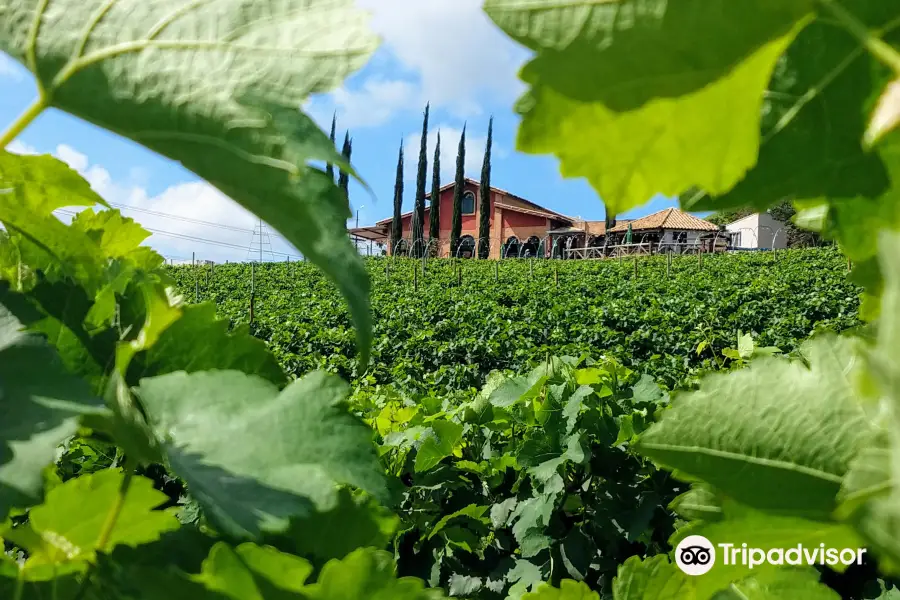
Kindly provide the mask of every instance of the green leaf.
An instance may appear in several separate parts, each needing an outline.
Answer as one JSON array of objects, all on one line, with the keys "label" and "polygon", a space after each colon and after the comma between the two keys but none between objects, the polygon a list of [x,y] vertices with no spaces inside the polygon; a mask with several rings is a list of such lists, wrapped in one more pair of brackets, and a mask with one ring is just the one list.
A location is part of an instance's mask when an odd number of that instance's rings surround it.
[{"label": "green leaf", "polygon": [[346,220],[351,216],[347,197],[321,170],[309,166],[311,160],[345,164],[329,139],[299,108],[311,94],[328,91],[364,64],[377,45],[377,38],[366,28],[367,17],[347,0],[329,2],[221,0],[180,5],[168,3],[145,4],[137,0],[111,3],[101,7],[74,0],[12,0],[0,18],[0,48],[36,75],[44,102],[139,143],[185,166],[270,224],[335,281],[350,304],[362,362],[367,365],[371,333],[367,277],[359,256],[346,234]]},{"label": "green leaf", "polygon": [[157,341],[145,352],[138,355],[131,364],[128,378],[135,381],[139,378],[165,374],[177,371],[194,372],[212,370],[236,370],[261,377],[280,387],[285,386],[288,378],[264,342],[250,335],[246,327],[229,332],[229,320],[216,318],[216,305],[211,303],[183,307],[181,317],[164,330]]},{"label": "green leaf", "polygon": [[396,578],[393,556],[387,552],[368,549],[358,549],[340,561],[334,560],[325,565],[316,583],[306,587],[303,591],[304,596],[310,600],[437,600],[444,597],[439,589],[425,589],[424,582],[412,577]]},{"label": "green leaf", "polygon": [[802,351],[809,363],[808,369],[802,362],[765,357],[752,362],[749,368],[727,374],[717,373],[702,379],[699,391],[679,395],[671,408],[641,436],[637,445],[638,451],[663,466],[712,484],[723,493],[750,507],[823,519],[836,507],[835,499],[850,462],[871,433],[871,427],[857,396],[855,385],[860,366],[853,340],[827,336],[814,339],[803,346]]},{"label": "green leaf", "polygon": [[[715,565],[709,572],[698,578],[701,584],[696,589],[712,592],[726,588],[729,583],[771,570],[778,570],[791,565],[792,556],[786,552],[801,545],[810,552],[825,548],[846,549],[864,549],[863,541],[851,526],[844,523],[812,521],[791,517],[784,517],[743,509],[721,520],[710,523],[696,522],[678,529],[668,541],[674,549],[685,538],[691,535],[700,535],[709,540],[715,548]],[[771,556],[782,562],[780,566],[765,563],[752,566],[741,564],[741,559],[726,561],[726,550],[720,544],[729,544],[740,553],[743,543],[749,548],[757,548],[767,553],[773,549],[784,549],[785,552],[777,552]],[[828,556],[823,556],[824,563],[832,570],[843,573],[849,567],[838,561],[829,561]],[[806,560],[801,553],[799,559]]]},{"label": "green leaf", "polygon": [[[178,520],[169,512],[153,510],[168,501],[168,496],[153,488],[153,481],[134,475],[121,503],[119,515],[111,529],[103,536],[112,508],[120,502],[119,495],[125,475],[118,469],[108,469],[74,478],[52,489],[47,495],[45,502],[29,511],[29,527],[34,536],[21,544],[30,550],[26,568],[45,565],[57,565],[68,562],[93,561],[97,552],[108,553],[118,545],[136,546],[158,540],[163,533],[179,528]],[[40,541],[37,546],[27,544],[30,540]],[[9,533],[18,533],[16,528]]]},{"label": "green leaf", "polygon": [[[384,548],[391,540],[399,524],[399,518],[387,510],[381,507],[371,498],[344,488],[339,491],[338,504],[330,510],[292,519],[288,530],[284,535],[273,538],[272,544],[283,549],[289,549],[292,553],[317,559],[323,561],[342,558],[357,548],[364,547]],[[341,535],[334,535],[334,531],[341,531]]]},{"label": "green leaf", "polygon": [[702,520],[707,522],[720,520],[723,516],[722,500],[712,487],[701,483],[694,483],[688,491],[678,496],[669,504],[668,508],[683,518],[689,520]]},{"label": "green leaf", "polygon": [[13,188],[21,201],[34,210],[48,214],[54,210],[65,207],[90,207],[98,204],[107,206],[102,197],[98,195],[81,175],[64,162],[48,154],[40,155],[18,155],[0,148],[0,189]]},{"label": "green leaf", "polygon": [[882,314],[878,327],[876,344],[865,354],[870,374],[880,398],[880,412],[887,416],[881,430],[857,456],[844,482],[840,515],[850,518],[878,556],[880,568],[889,573],[900,573],[900,465],[900,436],[897,429],[900,422],[900,359],[896,356],[900,345],[900,268],[896,260],[900,250],[900,235],[893,233],[882,233],[879,240],[881,270],[884,275],[884,288],[881,300]]},{"label": "green leaf", "polygon": [[[717,210],[744,206],[762,209],[789,197],[808,214],[803,216],[807,225],[811,224],[808,213],[813,210],[822,234],[839,242],[846,255],[858,264],[873,258],[877,252],[877,232],[884,229],[900,230],[900,204],[895,191],[900,172],[900,134],[887,134],[872,151],[864,147],[864,139],[871,114],[882,91],[897,75],[864,50],[854,35],[824,18],[802,31],[786,53],[784,63],[772,79],[767,101],[758,163],[730,193],[695,198],[682,204],[687,210]],[[900,15],[895,4],[875,3],[851,3],[845,7],[874,29],[888,25]],[[898,35],[893,31],[888,39],[896,43]],[[866,285],[877,286],[877,280]]]},{"label": "green leaf", "polygon": [[[777,60],[810,15],[813,4],[810,0],[768,1],[689,0],[675,4],[623,0],[603,2],[551,0],[538,3],[521,0],[488,0],[484,7],[490,17],[508,34],[538,54],[521,71],[521,78],[531,88],[516,108],[523,117],[516,148],[527,153],[550,153],[559,157],[563,177],[586,177],[606,203],[610,214],[618,214],[644,203],[657,193],[675,196],[694,184],[715,194],[728,191],[756,161],[763,94]],[[596,152],[598,144],[616,152]]]},{"label": "green leaf", "polygon": [[308,516],[315,510],[328,511],[338,504],[337,483],[355,485],[384,502],[389,501],[386,483],[373,446],[371,430],[344,408],[349,386],[336,377],[316,371],[288,385],[282,392],[266,380],[234,371],[213,371],[188,374],[180,372],[142,380],[138,391],[150,423],[162,442],[172,469],[187,482],[193,496],[205,507],[207,516],[231,534],[242,536],[258,535],[260,528],[276,531],[284,530],[288,516]]},{"label": "green leaf", "polygon": [[[200,582],[207,588],[235,600],[266,600],[300,598],[297,594],[305,589],[304,583],[313,570],[312,566],[304,559],[280,552],[273,548],[259,546],[249,543],[245,543],[233,549],[223,542],[219,542],[212,548],[208,557],[203,563],[202,572],[193,579]],[[287,595],[283,592],[294,592]]]},{"label": "green leaf", "polygon": [[874,147],[886,134],[900,126],[900,80],[894,80],[888,84],[879,100],[865,134],[865,145]]},{"label": "green leaf", "polygon": [[432,468],[445,458],[451,455],[456,446],[462,438],[463,426],[446,420],[436,420],[431,423],[431,429],[424,434],[416,456],[414,469],[416,473],[426,471]]},{"label": "green leaf", "polygon": [[548,584],[541,585],[535,592],[528,593],[523,596],[521,600],[600,600],[600,596],[594,592],[584,583],[571,580],[561,580],[559,588],[555,588]]},{"label": "green leaf", "polygon": [[0,422],[0,520],[5,517],[9,509],[14,506],[25,507],[40,499],[43,485],[41,470],[55,459],[57,445],[77,430],[79,415],[106,413],[102,401],[91,394],[86,384],[66,371],[56,353],[39,334],[22,332],[22,322],[15,317],[6,304],[17,299],[8,294],[5,284],[0,283],[0,413],[4,414]]},{"label": "green leaf", "polygon": [[491,520],[483,515],[488,511],[488,506],[479,506],[472,504],[451,514],[445,515],[437,522],[428,535],[429,539],[441,532],[448,524],[451,520],[464,517],[483,523],[489,523]]}]

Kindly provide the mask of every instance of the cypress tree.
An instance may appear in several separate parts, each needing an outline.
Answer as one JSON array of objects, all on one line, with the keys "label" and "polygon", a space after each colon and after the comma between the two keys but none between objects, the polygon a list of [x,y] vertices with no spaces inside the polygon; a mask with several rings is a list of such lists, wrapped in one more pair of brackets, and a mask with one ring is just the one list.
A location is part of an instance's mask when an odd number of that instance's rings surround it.
[{"label": "cypress tree", "polygon": [[[334,113],[332,121],[330,135],[330,140],[333,148],[335,146],[336,136],[336,113]],[[334,181],[334,165],[329,161],[326,165],[326,173],[331,180]]]},{"label": "cypress tree", "polygon": [[[342,150],[342,154],[347,164],[351,163],[350,162],[352,151],[352,142],[349,136],[349,130],[346,133]],[[349,198],[349,175],[341,168],[339,172],[339,178],[338,185],[343,190],[345,197]]]},{"label": "cypress tree", "polygon": [[390,253],[394,252],[402,236],[402,221],[401,216],[403,192],[403,144],[401,139],[398,159],[395,184],[393,206],[393,216],[391,230],[391,240]]},{"label": "cypress tree", "polygon": [[438,131],[433,163],[432,183],[430,211],[429,238],[433,240],[439,240],[440,234],[440,132]]},{"label": "cypress tree", "polygon": [[[491,200],[490,196],[491,182],[491,158],[492,136],[492,124],[493,118],[491,117],[489,122],[489,126],[483,162],[479,192],[480,198],[479,240],[479,256],[482,258],[487,258],[489,254],[489,241],[487,244],[482,240],[489,240],[490,234],[490,228]],[[497,243],[503,243],[499,239]]]},{"label": "cypress tree", "polygon": [[452,255],[455,255],[459,244],[461,233],[461,206],[465,182],[464,166],[465,162],[465,135],[466,129],[465,124],[459,142],[456,166],[456,172],[454,192],[450,242]]},{"label": "cypress tree", "polygon": [[417,183],[412,224],[412,242],[415,249],[415,256],[420,257],[424,247],[422,243],[416,243],[424,238],[424,202],[427,177],[427,143],[428,123],[430,104],[426,104],[423,123],[417,174]]}]

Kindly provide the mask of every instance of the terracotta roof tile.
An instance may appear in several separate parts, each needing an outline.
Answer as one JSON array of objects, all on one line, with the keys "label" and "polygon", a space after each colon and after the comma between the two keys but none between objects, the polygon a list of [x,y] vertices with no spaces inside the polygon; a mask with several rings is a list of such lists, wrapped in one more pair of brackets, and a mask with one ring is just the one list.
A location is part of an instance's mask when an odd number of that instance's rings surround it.
[{"label": "terracotta roof tile", "polygon": [[694,216],[675,208],[670,208],[627,222],[620,222],[609,231],[613,233],[626,232],[630,223],[633,231],[663,229],[718,231],[718,226],[703,219]]}]

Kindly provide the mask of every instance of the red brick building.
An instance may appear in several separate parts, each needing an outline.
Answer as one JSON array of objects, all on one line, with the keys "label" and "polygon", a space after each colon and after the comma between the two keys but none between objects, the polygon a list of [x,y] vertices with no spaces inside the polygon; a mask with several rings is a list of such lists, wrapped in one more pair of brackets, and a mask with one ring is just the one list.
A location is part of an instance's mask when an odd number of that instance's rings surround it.
[{"label": "red brick building", "polygon": [[[548,233],[552,230],[572,226],[572,219],[501,189],[491,187],[490,241],[489,257],[494,258],[543,254],[550,249]],[[466,178],[462,206],[462,223],[458,256],[474,256],[478,233],[481,205],[478,181]],[[428,239],[430,219],[430,193],[426,197],[423,229],[425,237],[424,243],[437,248],[438,256],[450,257],[450,236],[453,206],[454,182],[442,187],[440,191],[440,239],[433,242]],[[387,244],[391,238],[392,217],[380,221],[373,227],[363,227],[350,230],[351,235]],[[402,226],[401,241],[396,249],[398,254],[405,254],[412,248],[411,231],[412,211],[402,214]],[[392,254],[395,249],[388,247],[388,253]]]}]

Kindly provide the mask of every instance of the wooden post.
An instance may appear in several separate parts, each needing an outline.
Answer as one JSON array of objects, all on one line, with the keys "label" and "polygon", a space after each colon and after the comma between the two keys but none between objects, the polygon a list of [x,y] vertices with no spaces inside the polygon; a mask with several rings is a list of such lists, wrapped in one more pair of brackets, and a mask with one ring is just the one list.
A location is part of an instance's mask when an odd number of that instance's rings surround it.
[{"label": "wooden post", "polygon": [[251,289],[249,309],[250,317],[250,323],[252,324],[254,320],[255,289],[255,263],[251,262]]},{"label": "wooden post", "polygon": [[666,256],[666,274],[667,278],[670,278],[671,272],[672,256],[671,252],[668,252]]},{"label": "wooden post", "polygon": [[413,268],[414,274],[414,291],[418,292],[418,269],[414,262]]},{"label": "wooden post", "polygon": [[847,269],[849,273],[852,269],[852,260],[848,258],[847,261]]},{"label": "wooden post", "polygon": [[554,263],[554,272],[555,284],[557,288],[559,285],[559,280],[558,263]]},{"label": "wooden post", "polygon": [[495,262],[495,282],[499,282],[499,260],[498,260],[496,261]]}]

